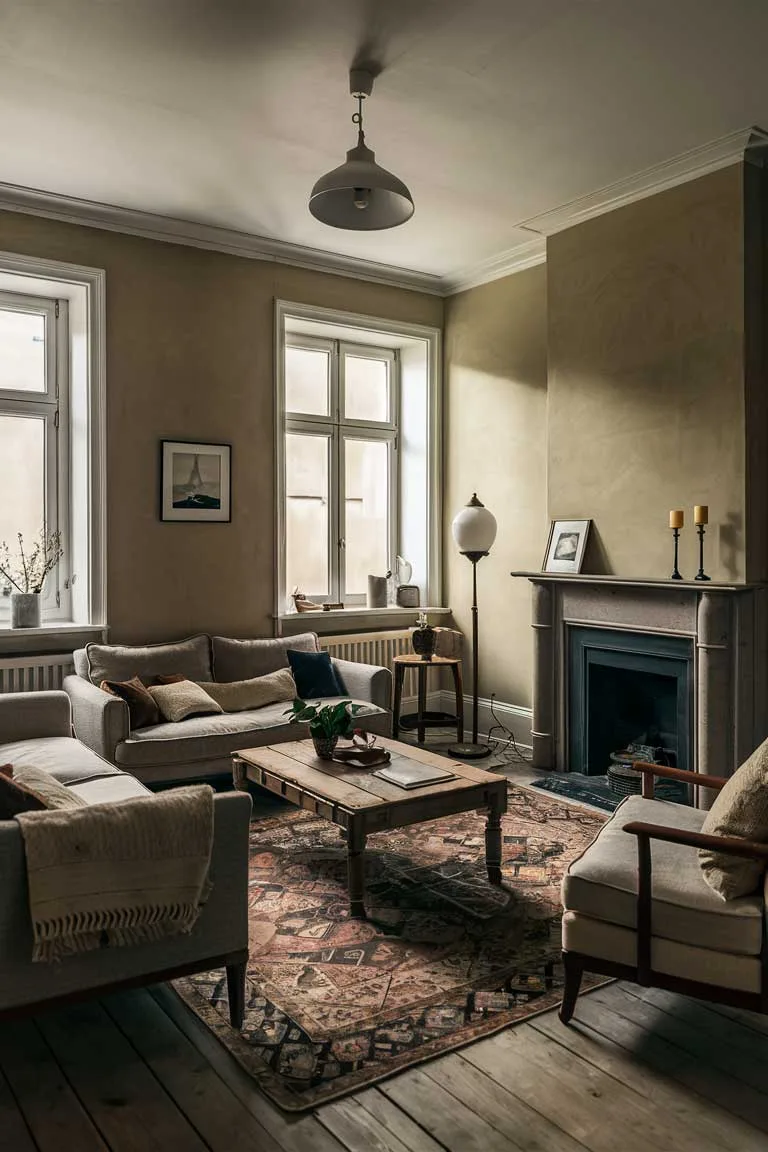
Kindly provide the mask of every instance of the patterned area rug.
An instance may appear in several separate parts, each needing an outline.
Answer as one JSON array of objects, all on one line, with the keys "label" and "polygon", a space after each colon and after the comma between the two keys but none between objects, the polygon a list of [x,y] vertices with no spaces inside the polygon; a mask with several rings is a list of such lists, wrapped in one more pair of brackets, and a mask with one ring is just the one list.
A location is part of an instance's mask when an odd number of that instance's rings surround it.
[{"label": "patterned area rug", "polygon": [[555,1006],[561,997],[559,888],[566,866],[593,840],[604,820],[601,815],[526,788],[510,787],[508,814],[503,818],[503,888],[489,885],[484,864],[484,816],[469,813],[369,837],[366,853],[366,921],[350,921],[347,902],[345,849],[337,828],[321,818],[293,809],[252,822],[250,868],[250,953],[245,1024],[240,1034],[228,1025],[224,972],[211,972],[175,981],[177,991],[277,1105],[290,1111],[311,1108]]}]

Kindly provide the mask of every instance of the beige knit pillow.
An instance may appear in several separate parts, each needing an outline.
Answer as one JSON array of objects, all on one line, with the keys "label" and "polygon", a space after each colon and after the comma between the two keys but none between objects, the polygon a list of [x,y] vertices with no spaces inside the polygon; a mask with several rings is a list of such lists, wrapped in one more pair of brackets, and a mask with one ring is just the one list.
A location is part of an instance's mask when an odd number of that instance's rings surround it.
[{"label": "beige knit pillow", "polygon": [[199,685],[207,693],[228,713],[260,708],[273,703],[292,701],[296,695],[296,686],[290,669],[286,668],[256,678],[230,682],[204,682]]},{"label": "beige knit pillow", "polygon": [[179,722],[190,716],[222,713],[223,709],[200,685],[189,680],[183,680],[176,683],[148,687],[148,691],[155,701],[163,718],[171,722]]},{"label": "beige knit pillow", "polygon": [[[739,837],[764,843],[768,841],[768,739],[741,765],[718,794],[702,825],[701,832],[706,834]],[[731,900],[753,893],[760,885],[765,869],[765,862],[735,856],[709,849],[699,849],[699,861],[706,881],[724,900]]]},{"label": "beige knit pillow", "polygon": [[12,778],[15,783],[32,792],[44,803],[46,809],[53,810],[67,809],[81,807],[87,804],[85,799],[60,782],[50,772],[38,767],[27,765],[14,769]]}]

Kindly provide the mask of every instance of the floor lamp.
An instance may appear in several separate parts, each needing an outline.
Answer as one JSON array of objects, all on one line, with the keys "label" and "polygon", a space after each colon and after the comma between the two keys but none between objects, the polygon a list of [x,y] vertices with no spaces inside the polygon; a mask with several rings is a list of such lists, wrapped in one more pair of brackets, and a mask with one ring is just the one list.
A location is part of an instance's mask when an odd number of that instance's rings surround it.
[{"label": "floor lamp", "polygon": [[495,517],[478,499],[477,494],[473,494],[472,498],[453,520],[452,529],[454,540],[459,550],[472,564],[473,599],[472,604],[472,741],[453,744],[447,750],[451,756],[461,759],[478,759],[488,756],[492,750],[488,743],[478,741],[478,617],[477,594],[477,564],[480,559],[488,555],[496,537],[497,527]]}]

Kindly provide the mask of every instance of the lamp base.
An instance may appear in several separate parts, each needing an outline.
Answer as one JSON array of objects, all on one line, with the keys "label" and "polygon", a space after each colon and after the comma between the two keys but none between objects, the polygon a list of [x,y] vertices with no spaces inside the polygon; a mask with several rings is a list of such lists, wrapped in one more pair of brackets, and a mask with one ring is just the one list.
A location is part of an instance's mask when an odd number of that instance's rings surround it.
[{"label": "lamp base", "polygon": [[493,750],[490,745],[485,743],[462,742],[447,747],[445,750],[449,756],[459,759],[480,759],[489,756]]}]

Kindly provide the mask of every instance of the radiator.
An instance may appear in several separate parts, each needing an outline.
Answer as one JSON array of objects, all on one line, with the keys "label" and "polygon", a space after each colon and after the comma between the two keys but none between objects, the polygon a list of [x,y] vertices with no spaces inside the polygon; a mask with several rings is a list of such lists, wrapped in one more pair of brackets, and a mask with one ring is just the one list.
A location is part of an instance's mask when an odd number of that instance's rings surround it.
[{"label": "radiator", "polygon": [[71,652],[51,655],[0,658],[0,693],[37,691],[61,688],[64,677],[75,672]]},{"label": "radiator", "polygon": [[[398,655],[412,653],[410,630],[394,630],[333,636],[320,636],[319,641],[322,649],[328,651],[330,655],[336,658],[377,666],[385,667],[393,671],[393,658]],[[404,677],[403,696],[407,702],[416,697],[416,674],[409,669]]]}]

